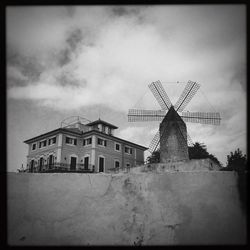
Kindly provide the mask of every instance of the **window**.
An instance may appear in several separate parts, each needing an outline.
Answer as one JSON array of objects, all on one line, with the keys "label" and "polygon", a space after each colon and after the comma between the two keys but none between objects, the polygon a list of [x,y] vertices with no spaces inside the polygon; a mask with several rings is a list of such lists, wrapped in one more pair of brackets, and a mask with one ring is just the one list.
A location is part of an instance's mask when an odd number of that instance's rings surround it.
[{"label": "window", "polygon": [[83,146],[92,144],[92,138],[91,137],[89,138],[83,139]]},{"label": "window", "polygon": [[56,144],[56,136],[54,137],[49,139],[48,141],[48,145]]},{"label": "window", "polygon": [[109,131],[109,127],[106,126],[105,128],[105,132],[107,135]]},{"label": "window", "polygon": [[75,145],[77,145],[77,139],[76,138],[66,137],[66,144]]},{"label": "window", "polygon": [[47,140],[42,140],[44,141],[40,141],[39,144],[39,148],[46,147],[47,144]]},{"label": "window", "polygon": [[36,145],[38,144],[34,143],[32,145],[32,150],[36,150]]},{"label": "window", "polygon": [[127,146],[125,146],[125,153],[130,154],[132,154],[132,148],[131,148]]},{"label": "window", "polygon": [[102,132],[105,133],[105,127],[106,126],[102,125]]},{"label": "window", "polygon": [[115,150],[117,151],[121,151],[121,144],[117,143],[115,143]]},{"label": "window", "polygon": [[115,160],[115,168],[119,168],[120,166],[120,162],[117,160]]},{"label": "window", "polygon": [[107,140],[105,140],[100,138],[99,137],[97,141],[98,145],[104,146],[107,146]]}]

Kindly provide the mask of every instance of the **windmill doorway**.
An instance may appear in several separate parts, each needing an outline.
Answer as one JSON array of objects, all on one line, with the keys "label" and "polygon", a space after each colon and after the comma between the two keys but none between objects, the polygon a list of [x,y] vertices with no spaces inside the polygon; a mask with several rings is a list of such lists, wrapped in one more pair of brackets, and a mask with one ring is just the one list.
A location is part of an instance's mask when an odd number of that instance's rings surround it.
[{"label": "windmill doorway", "polygon": [[76,162],[77,158],[76,157],[72,157],[71,155],[70,166],[70,170],[76,170]]},{"label": "windmill doorway", "polygon": [[98,163],[99,167],[99,172],[104,172],[104,168],[105,158],[100,156],[99,159],[99,165]]}]

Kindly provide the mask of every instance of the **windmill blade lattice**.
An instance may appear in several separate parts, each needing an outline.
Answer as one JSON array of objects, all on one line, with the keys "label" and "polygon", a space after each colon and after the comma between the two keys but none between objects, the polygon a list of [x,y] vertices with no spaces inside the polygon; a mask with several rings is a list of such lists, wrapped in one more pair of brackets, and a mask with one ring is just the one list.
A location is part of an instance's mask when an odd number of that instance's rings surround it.
[{"label": "windmill blade lattice", "polygon": [[186,122],[190,122],[195,123],[205,124],[220,125],[220,119],[221,121],[220,114],[217,112],[182,112],[181,118]]},{"label": "windmill blade lattice", "polygon": [[129,109],[128,116],[128,120],[129,122],[146,121],[160,121],[165,117],[166,113],[166,111],[162,110],[145,110],[133,109]]},{"label": "windmill blade lattice", "polygon": [[158,130],[154,137],[149,146],[149,150],[148,148],[149,152],[150,152],[152,153],[158,149],[160,145],[160,135],[159,130]]},{"label": "windmill blade lattice", "polygon": [[193,142],[189,134],[187,132],[187,140],[189,148],[191,145],[192,147],[194,143]]},{"label": "windmill blade lattice", "polygon": [[186,86],[178,100],[174,106],[175,110],[180,112],[184,110],[184,109],[191,100],[195,94],[198,90],[200,86],[201,85],[195,82],[189,81],[188,82]]},{"label": "windmill blade lattice", "polygon": [[155,81],[157,82],[151,82],[153,83],[149,84],[149,88],[155,97],[159,104],[163,110],[168,110],[172,105],[172,104],[167,94],[162,86],[161,82],[159,81]]}]

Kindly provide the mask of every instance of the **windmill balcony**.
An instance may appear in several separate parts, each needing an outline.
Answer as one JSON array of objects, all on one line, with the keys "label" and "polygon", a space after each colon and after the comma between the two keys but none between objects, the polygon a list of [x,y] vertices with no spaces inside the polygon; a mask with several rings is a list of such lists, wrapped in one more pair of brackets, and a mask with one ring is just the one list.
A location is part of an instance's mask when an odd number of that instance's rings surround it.
[{"label": "windmill balcony", "polygon": [[30,168],[28,172],[41,173],[49,173],[66,172],[85,173],[94,173],[94,165],[88,164],[89,165],[81,164],[77,164],[74,166],[70,165],[72,164],[60,163],[56,163],[52,164],[44,164],[42,167],[38,166],[33,169],[33,172]]}]

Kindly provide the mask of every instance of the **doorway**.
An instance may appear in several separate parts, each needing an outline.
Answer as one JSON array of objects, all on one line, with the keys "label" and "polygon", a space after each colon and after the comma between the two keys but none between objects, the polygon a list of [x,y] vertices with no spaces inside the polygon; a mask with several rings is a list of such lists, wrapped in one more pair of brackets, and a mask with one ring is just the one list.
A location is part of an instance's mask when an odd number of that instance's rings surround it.
[{"label": "doorway", "polygon": [[30,163],[30,172],[34,172],[34,161],[33,159]]},{"label": "doorway", "polygon": [[70,168],[70,170],[76,170],[76,162],[77,158],[76,157],[72,157],[71,155]]},{"label": "doorway", "polygon": [[85,157],[84,158],[84,170],[88,170],[89,162],[89,156]]},{"label": "doorway", "polygon": [[49,169],[51,169],[54,163],[54,159],[53,155],[49,155]]},{"label": "doorway", "polygon": [[39,161],[39,171],[42,171],[42,168],[44,164],[43,163],[44,159],[41,157]]},{"label": "doorway", "polygon": [[105,158],[103,157],[99,157],[99,172],[104,172],[104,162]]}]

